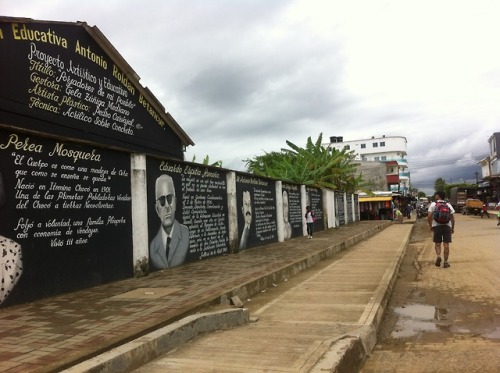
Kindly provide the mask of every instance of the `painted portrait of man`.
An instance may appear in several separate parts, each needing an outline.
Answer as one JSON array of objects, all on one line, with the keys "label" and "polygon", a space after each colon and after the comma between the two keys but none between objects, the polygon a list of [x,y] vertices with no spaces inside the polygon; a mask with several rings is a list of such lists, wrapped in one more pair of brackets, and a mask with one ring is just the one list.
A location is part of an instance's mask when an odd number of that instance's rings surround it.
[{"label": "painted portrait of man", "polygon": [[149,252],[151,265],[156,269],[163,269],[179,265],[185,261],[189,248],[189,228],[176,220],[175,215],[178,201],[177,201],[173,179],[169,175],[163,174],[157,178],[155,185],[155,209],[160,221],[160,226],[158,232],[151,242]]},{"label": "painted portrait of man", "polygon": [[292,236],[292,229],[291,224],[289,221],[289,204],[288,193],[287,191],[283,191],[282,196],[283,209],[284,231],[284,238],[285,240],[289,240]]},{"label": "painted portrait of man", "polygon": [[242,205],[241,210],[243,217],[244,222],[244,226],[241,237],[240,242],[239,249],[245,249],[247,246],[249,234],[253,216],[252,215],[252,202],[251,195],[249,190],[244,190],[242,197]]}]

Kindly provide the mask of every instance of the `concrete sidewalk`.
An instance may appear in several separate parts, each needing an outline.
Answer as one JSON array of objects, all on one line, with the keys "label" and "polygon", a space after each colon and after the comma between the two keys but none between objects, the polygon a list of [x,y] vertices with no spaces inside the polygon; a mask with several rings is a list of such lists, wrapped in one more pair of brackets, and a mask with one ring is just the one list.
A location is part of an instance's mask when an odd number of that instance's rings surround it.
[{"label": "concrete sidewalk", "polygon": [[225,373],[237,372],[252,373],[277,372],[357,372],[375,344],[378,330],[410,236],[411,224],[390,226],[375,236],[355,245],[336,260],[329,260],[327,265],[288,289],[284,293],[272,298],[258,309],[253,308],[252,314],[258,321],[222,332],[206,334],[145,365],[134,372],[139,373],[181,372],[204,373],[212,372]]},{"label": "concrete sidewalk", "polygon": [[[199,334],[248,322],[250,317],[244,308],[207,314],[197,314],[205,306],[228,302],[231,297],[236,295],[244,300],[266,288],[282,281],[332,255],[367,238],[374,236],[366,250],[374,250],[376,241],[384,248],[380,253],[367,257],[383,271],[369,280],[375,288],[368,299],[363,300],[363,311],[352,335],[344,330],[342,340],[346,346],[364,344],[370,350],[388,296],[411,231],[412,224],[394,224],[389,221],[363,221],[316,234],[313,240],[301,238],[247,250],[238,254],[218,257],[155,273],[140,279],[132,279],[19,306],[0,309],[0,372],[52,372],[67,369],[72,372],[93,371],[124,371],[137,366],[167,350],[174,348]],[[334,361],[339,343],[325,349],[322,361]],[[351,273],[361,275],[366,272],[360,267],[357,271],[358,261],[350,264]],[[334,280],[339,286],[348,278]],[[387,240],[395,236],[397,241]]]}]

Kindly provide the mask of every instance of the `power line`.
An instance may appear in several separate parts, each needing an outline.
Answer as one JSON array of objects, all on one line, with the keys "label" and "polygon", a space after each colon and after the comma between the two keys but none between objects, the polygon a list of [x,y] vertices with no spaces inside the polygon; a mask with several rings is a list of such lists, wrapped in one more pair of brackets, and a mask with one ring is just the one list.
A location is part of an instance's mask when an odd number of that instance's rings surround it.
[{"label": "power line", "polygon": [[[410,170],[415,170],[427,168],[433,168],[441,166],[451,165],[455,165],[458,167],[462,167],[471,166],[471,164],[467,165],[460,165],[460,161],[464,162],[469,160],[478,163],[480,160],[485,158],[488,154],[472,154],[470,159],[457,158],[456,156],[433,157],[432,161],[427,159],[424,160],[423,157],[419,157],[415,163],[411,158],[408,161],[408,167]],[[418,159],[423,159],[419,161]]]}]

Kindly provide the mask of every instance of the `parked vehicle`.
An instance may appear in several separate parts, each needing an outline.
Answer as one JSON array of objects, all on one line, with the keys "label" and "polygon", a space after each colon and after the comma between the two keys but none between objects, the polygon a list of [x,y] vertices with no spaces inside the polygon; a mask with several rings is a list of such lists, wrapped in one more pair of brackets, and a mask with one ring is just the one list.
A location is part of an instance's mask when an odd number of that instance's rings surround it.
[{"label": "parked vehicle", "polygon": [[456,187],[450,189],[450,198],[449,202],[453,207],[456,212],[462,212],[465,205],[467,199],[475,198],[477,195],[477,187],[470,185],[472,186],[468,186]]},{"label": "parked vehicle", "polygon": [[462,209],[462,214],[466,215],[470,215],[472,214],[477,215],[481,215],[482,213],[483,202],[481,200],[477,199],[467,199],[463,208]]}]

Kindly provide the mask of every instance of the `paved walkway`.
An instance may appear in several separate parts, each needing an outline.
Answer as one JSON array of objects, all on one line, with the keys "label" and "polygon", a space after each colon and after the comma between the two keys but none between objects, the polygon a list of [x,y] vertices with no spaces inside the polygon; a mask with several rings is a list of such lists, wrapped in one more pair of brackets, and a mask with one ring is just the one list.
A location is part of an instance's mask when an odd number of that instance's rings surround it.
[{"label": "paved walkway", "polygon": [[357,372],[376,341],[377,332],[411,232],[411,225],[394,225],[348,249],[345,254],[327,262],[327,266],[321,268],[280,295],[269,299],[269,302],[251,312],[259,320],[225,331],[206,334],[145,365],[134,372],[139,373],[185,372],[198,373],[230,373],[234,372],[249,373],[280,372],[284,373],[337,372]]},{"label": "paved walkway", "polygon": [[[411,231],[411,224],[394,224],[388,221],[363,221],[316,234],[313,240],[300,238],[247,250],[236,255],[221,256],[164,271],[156,272],[145,278],[126,280],[82,291],[27,304],[0,309],[0,372],[53,372],[73,367],[67,371],[85,371],[89,365],[76,365],[97,355],[163,327],[173,329],[197,319],[196,313],[205,306],[226,302],[235,294],[244,300],[260,291],[288,278],[323,259],[376,234],[388,228],[398,230],[401,242]],[[375,309],[377,305],[371,297],[368,304],[375,312],[370,311],[377,319],[383,315]],[[394,259],[389,256],[386,265],[395,273]],[[400,244],[392,243],[394,254],[401,256]],[[231,321],[231,316],[227,318],[217,317],[226,325],[242,321]],[[202,331],[219,327],[216,322],[211,321]],[[394,277],[390,274],[383,274],[384,281]],[[116,371],[117,367],[109,364],[109,371]],[[381,236],[379,241],[383,243],[387,239]],[[102,366],[95,371],[105,371]],[[192,324],[187,329],[193,332]],[[235,310],[241,314],[244,310]],[[186,338],[185,332],[181,337]]]}]

